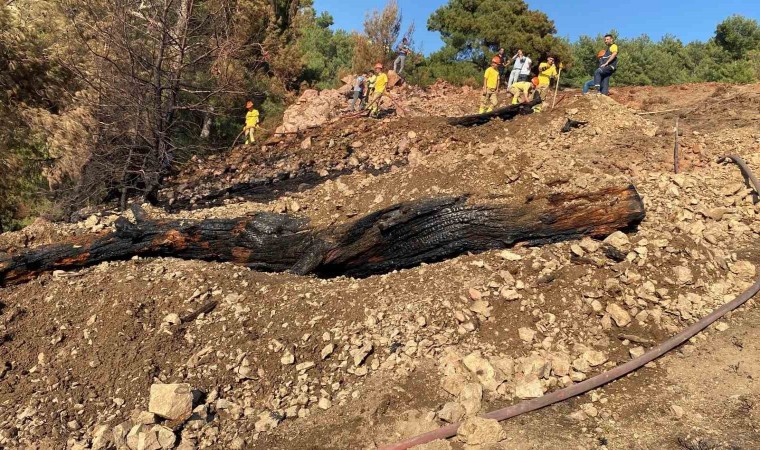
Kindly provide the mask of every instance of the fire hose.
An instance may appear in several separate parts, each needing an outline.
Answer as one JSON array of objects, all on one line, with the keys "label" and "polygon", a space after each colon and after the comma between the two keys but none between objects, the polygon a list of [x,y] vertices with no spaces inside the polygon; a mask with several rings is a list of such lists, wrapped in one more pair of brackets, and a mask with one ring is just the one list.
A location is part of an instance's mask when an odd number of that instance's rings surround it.
[{"label": "fire hose", "polygon": [[[534,399],[524,401],[514,405],[485,414],[480,417],[502,421],[526,413],[537,410],[579,395],[600,387],[610,382],[627,375],[676,348],[721,318],[726,314],[744,304],[760,290],[760,277],[750,287],[729,303],[725,304],[711,313],[660,344],[650,349],[642,355],[614,368],[579,383],[564,388]],[[391,445],[380,447],[379,450],[404,450],[440,439],[446,439],[455,436],[462,422],[458,422],[405,440]],[[760,193],[760,184],[745,162],[738,156],[732,155],[719,158],[718,163],[731,161],[737,164],[746,180],[750,181],[756,193]]]}]

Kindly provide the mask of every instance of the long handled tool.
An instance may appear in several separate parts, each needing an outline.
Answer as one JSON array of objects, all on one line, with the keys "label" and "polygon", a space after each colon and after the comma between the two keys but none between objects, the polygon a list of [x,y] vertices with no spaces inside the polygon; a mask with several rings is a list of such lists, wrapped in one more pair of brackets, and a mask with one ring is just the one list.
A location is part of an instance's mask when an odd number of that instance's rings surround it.
[{"label": "long handled tool", "polygon": [[563,64],[561,62],[559,70],[555,87],[555,91],[553,99],[552,108],[553,110],[555,108],[558,93],[558,89],[560,81],[561,73],[563,68]]},{"label": "long handled tool", "polygon": [[675,128],[674,147],[674,173],[677,174],[679,173],[679,118],[680,117],[676,116]]},{"label": "long handled tool", "polygon": [[244,128],[237,136],[230,147],[228,151],[233,149],[244,132],[245,134],[246,129]]}]

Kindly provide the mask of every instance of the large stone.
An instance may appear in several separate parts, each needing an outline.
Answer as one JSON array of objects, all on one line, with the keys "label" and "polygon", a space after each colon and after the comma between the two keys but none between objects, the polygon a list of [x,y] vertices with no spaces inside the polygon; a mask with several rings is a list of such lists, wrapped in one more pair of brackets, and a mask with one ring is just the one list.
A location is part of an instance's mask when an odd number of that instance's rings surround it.
[{"label": "large stone", "polygon": [[495,391],[504,379],[504,378],[497,380],[496,375],[496,371],[489,361],[482,357],[480,352],[476,351],[464,357],[462,361],[465,366],[469,370],[474,374],[486,390],[491,391]]},{"label": "large stone", "polygon": [[256,432],[264,432],[272,430],[278,426],[282,419],[279,414],[272,412],[266,411],[259,414],[258,419],[254,425]]},{"label": "large stone", "polygon": [[139,433],[138,440],[137,450],[161,450],[162,448],[159,442],[157,434],[152,430],[147,431]]},{"label": "large stone", "polygon": [[289,107],[284,113],[283,118],[282,125],[275,131],[279,133],[288,132],[296,132],[311,127],[318,126],[323,124],[340,114],[340,110],[346,105],[346,97],[338,90],[327,89],[322,91],[310,90],[305,90],[297,102]]},{"label": "large stone", "polygon": [[515,390],[515,394],[518,398],[525,399],[535,398],[543,396],[545,391],[543,386],[539,379],[534,375],[530,375],[516,380]]},{"label": "large stone", "polygon": [[681,285],[690,284],[693,280],[693,276],[692,272],[688,267],[682,266],[677,266],[673,268],[673,272],[676,278],[676,282]]},{"label": "large stone", "polygon": [[625,251],[630,244],[630,242],[627,235],[620,231],[616,231],[605,238],[603,242],[611,246],[620,251]]},{"label": "large stone", "polygon": [[489,301],[479,300],[473,302],[470,307],[470,311],[480,315],[486,318],[490,318],[493,307],[491,307]]},{"label": "large stone", "polygon": [[555,375],[560,377],[569,375],[571,370],[571,362],[568,356],[563,354],[551,354],[549,359],[551,363],[551,367],[552,371]]},{"label": "large stone", "polygon": [[741,278],[748,279],[754,278],[756,272],[756,268],[751,262],[747,261],[738,261],[730,266],[731,271],[735,274]]},{"label": "large stone", "polygon": [[371,342],[367,342],[360,347],[350,351],[350,355],[352,356],[353,360],[355,366],[359,367],[372,352],[374,348],[373,344]]},{"label": "large stone", "polygon": [[193,408],[193,396],[191,386],[186,383],[180,383],[178,384],[153,384],[150,389],[149,411],[166,419],[175,420],[189,417]]},{"label": "large stone", "polygon": [[113,439],[114,446],[118,449],[127,446],[127,435],[131,429],[131,424],[128,422],[123,422],[114,426],[112,431]]},{"label": "large stone", "polygon": [[545,378],[550,375],[551,367],[551,362],[545,358],[537,354],[533,354],[522,358],[518,367],[518,372],[521,372],[525,376],[534,375],[539,378]]},{"label": "large stone", "polygon": [[507,434],[498,421],[491,419],[486,419],[478,417],[471,417],[464,422],[457,431],[457,435],[463,442],[469,446],[475,446],[495,444],[506,439]]},{"label": "large stone", "polygon": [[465,416],[466,412],[465,408],[460,404],[456,402],[448,402],[439,410],[437,414],[440,419],[446,422],[450,423],[454,423],[459,421]]},{"label": "large stone", "polygon": [[482,397],[483,393],[482,386],[478,383],[466,383],[462,388],[459,394],[459,403],[464,407],[465,411],[468,416],[477,414],[481,408]]},{"label": "large stone", "polygon": [[137,450],[138,446],[139,437],[141,433],[141,431],[144,426],[140,424],[133,426],[129,431],[126,436],[126,444],[129,449],[133,450]]},{"label": "large stone", "polygon": [[592,367],[595,367],[605,363],[608,359],[605,354],[599,351],[589,350],[584,352],[582,356],[585,361]]},{"label": "large stone", "polygon": [[99,425],[94,428],[92,440],[91,450],[102,450],[107,448],[111,442],[111,440],[108,432],[110,428],[108,425]]},{"label": "large stone", "polygon": [[174,447],[176,443],[176,436],[172,429],[166,427],[164,426],[156,425],[150,430],[156,434],[158,442],[162,449],[170,449]]},{"label": "large stone", "polygon": [[534,339],[536,334],[536,331],[530,328],[524,327],[522,327],[518,329],[518,334],[521,340],[522,340],[527,343],[531,343]]},{"label": "large stone", "polygon": [[446,375],[442,380],[442,388],[451,395],[458,396],[460,393],[463,385],[470,381],[467,376],[461,373],[457,372],[453,372]]},{"label": "large stone", "polygon": [[610,314],[611,317],[619,327],[624,327],[630,323],[632,319],[629,313],[623,308],[617,304],[613,303],[609,303],[606,308],[606,312]]},{"label": "large stone", "polygon": [[502,259],[509,261],[518,261],[522,259],[522,256],[512,252],[505,250],[499,254]]}]

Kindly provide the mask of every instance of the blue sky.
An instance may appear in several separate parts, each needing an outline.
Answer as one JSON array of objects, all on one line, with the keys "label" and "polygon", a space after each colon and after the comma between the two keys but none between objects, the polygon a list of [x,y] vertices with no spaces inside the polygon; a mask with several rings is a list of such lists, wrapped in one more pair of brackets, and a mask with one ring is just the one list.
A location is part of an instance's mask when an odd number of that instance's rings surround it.
[{"label": "blue sky", "polygon": [[[676,36],[686,43],[695,40],[706,40],[713,36],[716,25],[731,14],[739,14],[756,19],[760,18],[760,0],[640,0],[630,3],[617,1],[583,0],[528,0],[529,8],[543,11],[554,21],[559,35],[573,40],[582,34],[594,35],[616,29],[622,37],[634,37],[645,33],[656,40],[668,33]],[[443,0],[398,0],[404,16],[404,29],[412,19],[416,24],[415,47],[420,48],[427,54],[438,49],[442,44],[438,33],[427,31],[426,26],[429,15],[447,1]],[[387,0],[313,0],[317,11],[327,11],[336,19],[334,28],[361,31],[366,11],[383,8]]]}]

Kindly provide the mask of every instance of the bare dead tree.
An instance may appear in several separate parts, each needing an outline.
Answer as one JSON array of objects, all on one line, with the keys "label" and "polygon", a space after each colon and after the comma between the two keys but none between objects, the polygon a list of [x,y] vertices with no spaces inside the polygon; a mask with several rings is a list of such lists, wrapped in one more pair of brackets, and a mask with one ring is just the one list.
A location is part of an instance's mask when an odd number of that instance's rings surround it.
[{"label": "bare dead tree", "polygon": [[70,198],[72,207],[118,197],[121,208],[125,208],[129,197],[137,195],[154,202],[158,191],[178,156],[194,151],[188,136],[199,136],[209,113],[212,100],[220,96],[245,94],[233,87],[234,78],[228,75],[229,65],[219,61],[236,57],[249,44],[229,32],[233,25],[236,0],[62,0],[61,4],[70,18],[80,40],[92,57],[94,70],[77,69],[80,76],[97,95],[92,96],[99,126],[93,151]]}]

